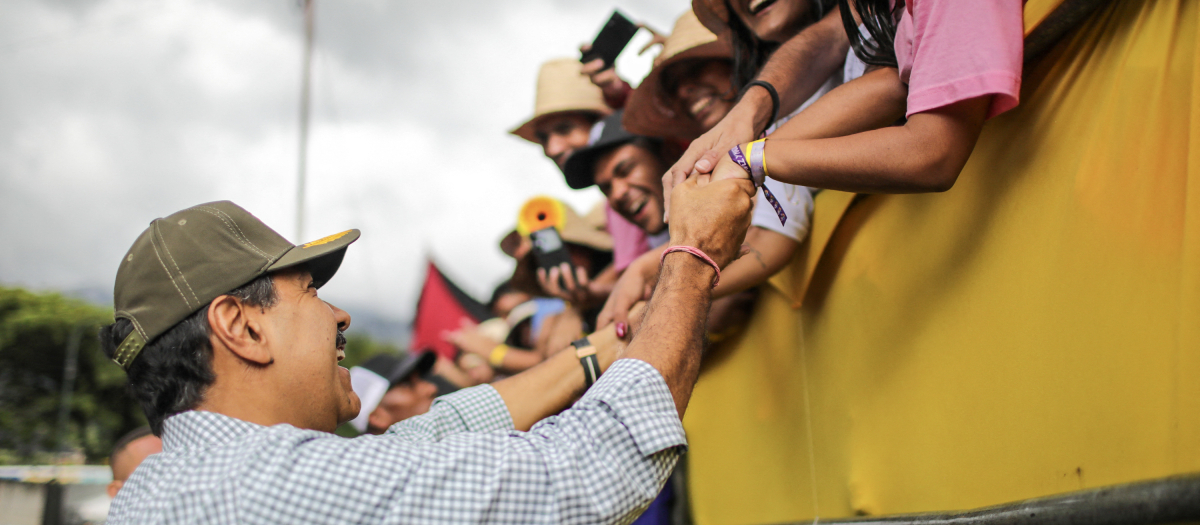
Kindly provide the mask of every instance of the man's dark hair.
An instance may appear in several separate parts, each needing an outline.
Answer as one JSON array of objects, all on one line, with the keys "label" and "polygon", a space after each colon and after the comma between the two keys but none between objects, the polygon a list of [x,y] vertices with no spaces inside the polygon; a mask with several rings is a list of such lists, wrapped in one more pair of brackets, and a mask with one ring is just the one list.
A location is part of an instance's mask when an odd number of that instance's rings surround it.
[{"label": "man's dark hair", "polygon": [[[161,436],[163,420],[172,415],[193,409],[203,400],[205,391],[216,379],[212,367],[212,349],[209,339],[210,331],[207,319],[207,304],[147,344],[127,370],[128,390],[141,406],[154,436]],[[236,297],[247,305],[267,308],[273,306],[278,298],[270,274],[261,276],[226,294]],[[128,319],[121,318],[99,330],[100,342],[104,352],[110,359],[119,345],[134,328]]]}]

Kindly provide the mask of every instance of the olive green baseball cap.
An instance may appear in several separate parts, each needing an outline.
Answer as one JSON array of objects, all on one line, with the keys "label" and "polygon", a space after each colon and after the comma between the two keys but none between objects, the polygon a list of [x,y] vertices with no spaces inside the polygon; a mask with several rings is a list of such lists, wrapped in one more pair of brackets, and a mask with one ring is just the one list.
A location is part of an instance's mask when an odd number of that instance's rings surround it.
[{"label": "olive green baseball cap", "polygon": [[304,264],[319,288],[332,277],[342,262],[347,246],[359,238],[360,230],[352,229],[300,245],[294,245],[244,209],[228,200],[198,205],[153,221],[128,250],[118,269],[114,290],[115,318],[131,320],[134,329],[114,351],[113,360],[126,371],[145,345],[215,299],[265,274]]}]

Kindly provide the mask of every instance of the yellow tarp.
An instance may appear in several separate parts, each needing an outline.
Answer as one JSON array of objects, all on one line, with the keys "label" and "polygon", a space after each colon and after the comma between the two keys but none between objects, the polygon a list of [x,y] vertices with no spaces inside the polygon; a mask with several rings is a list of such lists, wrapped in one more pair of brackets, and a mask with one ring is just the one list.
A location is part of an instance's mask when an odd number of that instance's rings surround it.
[{"label": "yellow tarp", "polygon": [[[697,524],[753,523],[968,508],[1200,469],[1200,148],[1200,53],[1200,2],[1189,0],[1112,1],[1025,74],[1020,108],[990,121],[954,189],[937,195],[870,196],[831,219],[839,206],[819,204],[813,225],[835,223],[825,247],[806,247],[811,283],[797,267],[773,282],[791,292],[765,291],[744,340],[706,366],[684,422],[689,434],[690,495]],[[800,311],[789,308],[798,294],[804,299]]]}]

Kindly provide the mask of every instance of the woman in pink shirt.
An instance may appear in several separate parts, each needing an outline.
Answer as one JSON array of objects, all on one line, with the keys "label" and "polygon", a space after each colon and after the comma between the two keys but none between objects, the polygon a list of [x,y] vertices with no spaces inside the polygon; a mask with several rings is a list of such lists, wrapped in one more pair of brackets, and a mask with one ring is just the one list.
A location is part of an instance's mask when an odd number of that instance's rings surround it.
[{"label": "woman in pink shirt", "polygon": [[[848,109],[864,103],[855,80],[835,89],[776,131],[765,144],[765,166],[769,177],[791,184],[864,193],[905,193],[944,191],[951,188],[969,156],[986,120],[1018,105],[1023,49],[1023,0],[912,0],[907,4],[902,0],[854,0],[854,7],[872,40],[862,38],[847,0],[840,0],[843,17],[854,51],[865,63],[881,68],[866,75],[897,75],[908,87],[906,122],[902,125],[880,128],[847,120]],[[714,178],[746,177],[746,171],[725,154],[714,169]],[[811,139],[808,130],[837,121],[846,134],[831,138]]]}]

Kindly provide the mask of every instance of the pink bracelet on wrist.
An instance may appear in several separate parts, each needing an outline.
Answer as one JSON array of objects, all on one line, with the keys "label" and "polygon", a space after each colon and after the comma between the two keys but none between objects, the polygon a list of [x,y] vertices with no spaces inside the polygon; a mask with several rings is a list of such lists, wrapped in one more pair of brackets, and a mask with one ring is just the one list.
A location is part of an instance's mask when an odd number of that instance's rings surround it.
[{"label": "pink bracelet on wrist", "polygon": [[663,253],[660,259],[660,267],[665,260],[666,255],[675,252],[686,252],[702,260],[711,266],[715,270],[715,275],[711,285],[714,289],[719,282],[721,272],[719,266],[706,254],[698,248],[690,246],[673,246],[666,249]]}]

